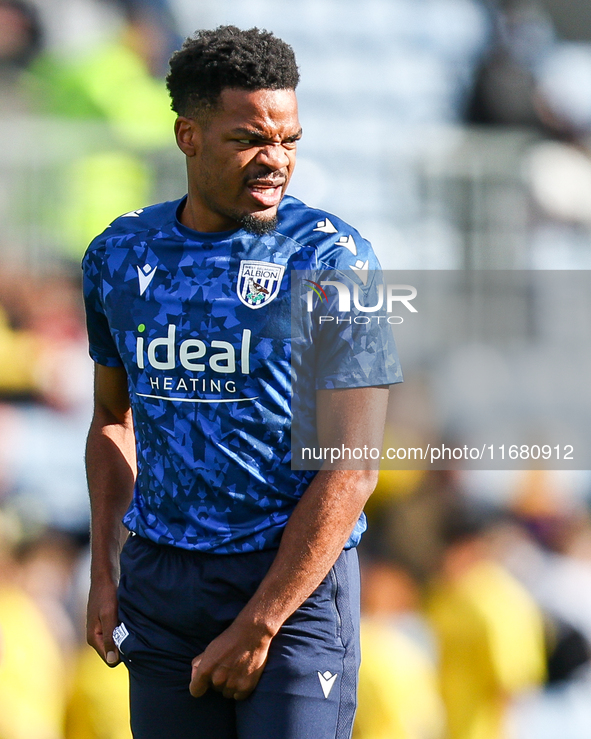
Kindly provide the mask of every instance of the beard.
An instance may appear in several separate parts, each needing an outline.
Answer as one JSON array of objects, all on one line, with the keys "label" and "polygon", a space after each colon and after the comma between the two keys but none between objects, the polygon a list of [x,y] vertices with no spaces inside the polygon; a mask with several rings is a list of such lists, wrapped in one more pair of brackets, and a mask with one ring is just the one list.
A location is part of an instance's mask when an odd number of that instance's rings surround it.
[{"label": "beard", "polygon": [[278,222],[277,215],[269,218],[258,218],[252,214],[245,214],[238,219],[243,229],[252,234],[259,236],[261,236],[269,233],[276,229]]}]

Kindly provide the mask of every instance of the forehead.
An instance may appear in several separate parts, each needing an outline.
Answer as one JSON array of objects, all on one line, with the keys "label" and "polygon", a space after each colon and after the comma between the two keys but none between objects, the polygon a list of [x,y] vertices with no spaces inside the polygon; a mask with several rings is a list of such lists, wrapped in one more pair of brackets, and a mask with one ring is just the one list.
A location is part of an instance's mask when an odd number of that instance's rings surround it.
[{"label": "forehead", "polygon": [[293,135],[298,132],[300,127],[298,116],[297,102],[295,91],[287,89],[275,90],[267,89],[252,91],[231,88],[227,88],[222,91],[219,99],[220,104],[212,122],[227,130],[250,127],[272,135],[280,134]]}]

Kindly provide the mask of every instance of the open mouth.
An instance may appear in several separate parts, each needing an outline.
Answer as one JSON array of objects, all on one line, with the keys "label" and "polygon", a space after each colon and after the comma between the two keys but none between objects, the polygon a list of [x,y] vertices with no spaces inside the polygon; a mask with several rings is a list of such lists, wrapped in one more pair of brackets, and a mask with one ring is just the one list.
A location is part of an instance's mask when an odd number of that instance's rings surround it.
[{"label": "open mouth", "polygon": [[253,199],[261,205],[268,208],[278,205],[282,197],[283,188],[285,181],[283,180],[279,182],[275,180],[250,180],[247,184],[248,191]]}]

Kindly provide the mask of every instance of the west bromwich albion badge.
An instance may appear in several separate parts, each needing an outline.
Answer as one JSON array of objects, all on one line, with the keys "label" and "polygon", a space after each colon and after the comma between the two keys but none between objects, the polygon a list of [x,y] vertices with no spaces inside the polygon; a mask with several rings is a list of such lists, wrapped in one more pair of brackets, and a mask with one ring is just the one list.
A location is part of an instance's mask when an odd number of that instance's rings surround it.
[{"label": "west bromwich albion badge", "polygon": [[251,260],[241,260],[237,285],[237,295],[243,304],[252,309],[258,309],[271,302],[278,295],[285,267],[277,264]]}]

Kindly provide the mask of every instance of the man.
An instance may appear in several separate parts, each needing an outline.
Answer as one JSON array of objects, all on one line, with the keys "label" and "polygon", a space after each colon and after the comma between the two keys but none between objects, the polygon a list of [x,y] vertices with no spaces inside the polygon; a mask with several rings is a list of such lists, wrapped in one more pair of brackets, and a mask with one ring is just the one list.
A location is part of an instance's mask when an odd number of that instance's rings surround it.
[{"label": "man", "polygon": [[[292,270],[363,270],[360,289],[376,262],[370,245],[342,221],[284,195],[295,165],[296,144],[301,135],[295,92],[299,77],[292,48],[269,33],[226,26],[196,34],[173,57],[167,82],[176,114],[176,140],[187,161],[188,196],[122,216],[91,244],[84,261],[90,352],[96,363],[95,411],[88,439],[87,463],[92,513],[92,560],[87,639],[110,666],[124,660],[130,672],[132,727],[135,738],[292,739],[351,736],[359,657],[356,546],[364,527],[362,508],[377,481],[374,469],[297,470],[290,463],[292,353],[289,278]],[[360,427],[370,445],[380,448],[389,385],[402,379],[387,331],[354,339],[359,329],[343,322],[313,363],[298,366],[300,383],[313,389],[318,440],[325,446],[358,440]],[[357,339],[364,346],[357,358],[351,346]]]}]

